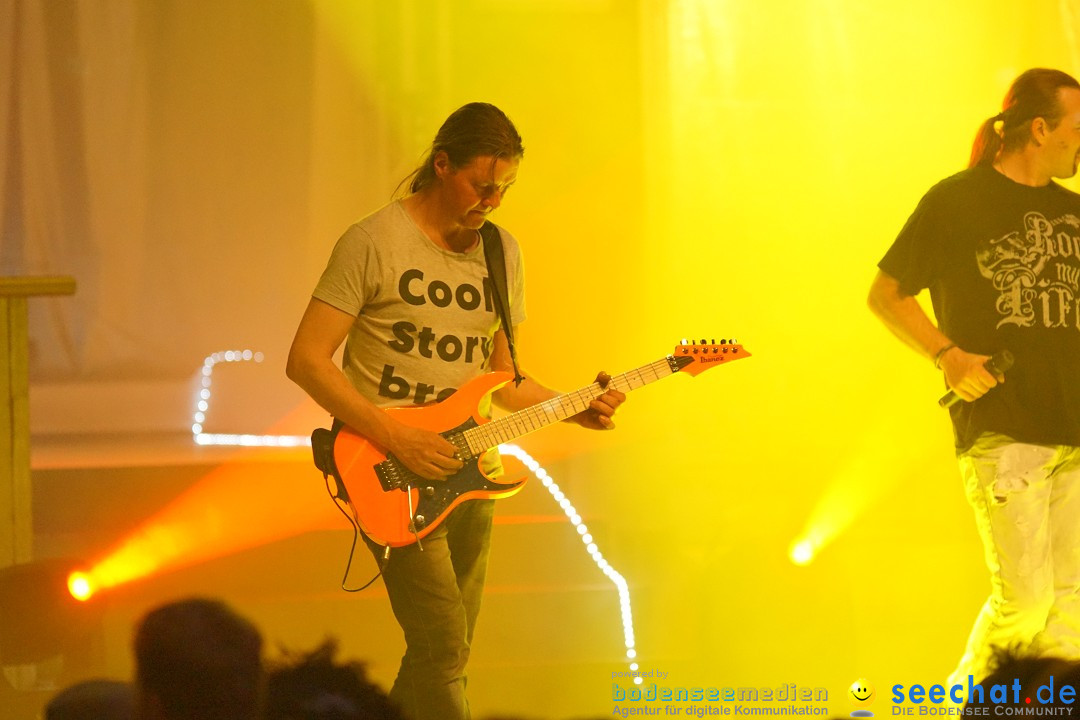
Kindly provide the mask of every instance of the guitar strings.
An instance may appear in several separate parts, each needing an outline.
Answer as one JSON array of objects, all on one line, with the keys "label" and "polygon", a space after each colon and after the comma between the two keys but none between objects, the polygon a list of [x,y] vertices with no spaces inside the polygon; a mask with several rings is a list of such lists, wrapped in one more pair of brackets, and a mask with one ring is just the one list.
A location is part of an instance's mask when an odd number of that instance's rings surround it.
[{"label": "guitar strings", "polygon": [[[474,455],[586,410],[590,402],[605,390],[597,382],[583,388],[565,394],[465,431],[462,433]],[[611,378],[608,386],[621,391],[636,389],[674,373],[666,357],[653,363]]]}]

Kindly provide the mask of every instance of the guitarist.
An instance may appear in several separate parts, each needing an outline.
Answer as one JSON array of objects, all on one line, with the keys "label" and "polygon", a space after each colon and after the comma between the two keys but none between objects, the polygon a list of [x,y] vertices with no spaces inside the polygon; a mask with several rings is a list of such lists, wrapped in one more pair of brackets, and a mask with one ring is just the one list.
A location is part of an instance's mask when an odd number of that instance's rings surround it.
[{"label": "guitarist", "polygon": [[[424,162],[406,179],[408,194],[351,226],[338,241],[296,332],[287,363],[287,375],[336,418],[392,453],[409,469],[427,479],[445,478],[462,467],[453,446],[436,433],[407,426],[380,410],[385,407],[438,402],[473,377],[489,371],[514,371],[508,340],[498,321],[479,230],[515,181],[523,153],[522,139],[508,117],[492,104],[470,103],[455,111],[442,125]],[[485,578],[494,501],[473,499],[460,504],[423,542],[393,549],[383,566],[383,577],[395,616],[403,629],[407,648],[390,695],[415,720],[470,718],[464,675]],[[507,268],[508,310],[514,327],[525,319],[522,262],[516,238],[499,228]],[[528,377],[519,384],[509,383],[492,395],[499,406],[514,412],[559,395]],[[571,419],[587,429],[612,429],[612,415],[626,396],[611,388]],[[482,467],[489,475],[501,471],[497,453],[489,453]],[[364,538],[380,563],[387,549]],[[336,367],[332,356],[345,341],[343,368]],[[607,376],[602,372],[597,381],[606,386]],[[490,399],[481,408],[489,416]]]}]

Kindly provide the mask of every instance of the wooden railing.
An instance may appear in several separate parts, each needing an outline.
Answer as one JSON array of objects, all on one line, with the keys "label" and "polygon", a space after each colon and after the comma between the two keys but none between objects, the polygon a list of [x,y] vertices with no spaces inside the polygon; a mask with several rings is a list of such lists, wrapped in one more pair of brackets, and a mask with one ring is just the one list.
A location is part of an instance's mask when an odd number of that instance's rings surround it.
[{"label": "wooden railing", "polygon": [[32,560],[32,522],[30,466],[29,393],[29,332],[28,297],[51,295],[72,295],[75,291],[75,280],[69,277],[0,277],[0,568]]}]

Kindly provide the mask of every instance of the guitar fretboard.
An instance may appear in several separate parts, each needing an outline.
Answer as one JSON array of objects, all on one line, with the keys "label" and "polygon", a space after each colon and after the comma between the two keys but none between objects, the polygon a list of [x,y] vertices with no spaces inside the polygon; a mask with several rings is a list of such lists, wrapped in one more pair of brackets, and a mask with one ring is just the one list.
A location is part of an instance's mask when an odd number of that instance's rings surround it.
[{"label": "guitar fretboard", "polygon": [[[474,456],[494,447],[575,415],[587,409],[592,401],[605,392],[598,382],[564,394],[463,432],[462,434]],[[611,378],[606,388],[613,388],[625,393],[643,386],[674,373],[672,359],[668,357]]]}]

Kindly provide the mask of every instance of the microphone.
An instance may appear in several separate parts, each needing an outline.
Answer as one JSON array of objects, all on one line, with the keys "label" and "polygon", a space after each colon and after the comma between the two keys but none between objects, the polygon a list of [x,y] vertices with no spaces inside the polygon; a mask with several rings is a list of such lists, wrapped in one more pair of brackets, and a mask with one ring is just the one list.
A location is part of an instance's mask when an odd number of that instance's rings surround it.
[{"label": "microphone", "polygon": [[[1010,351],[1006,350],[1002,350],[988,359],[984,365],[985,369],[995,376],[1002,375],[1014,365],[1014,357]],[[941,407],[946,408],[950,407],[956,403],[962,398],[951,390],[939,399],[938,403]]]}]

